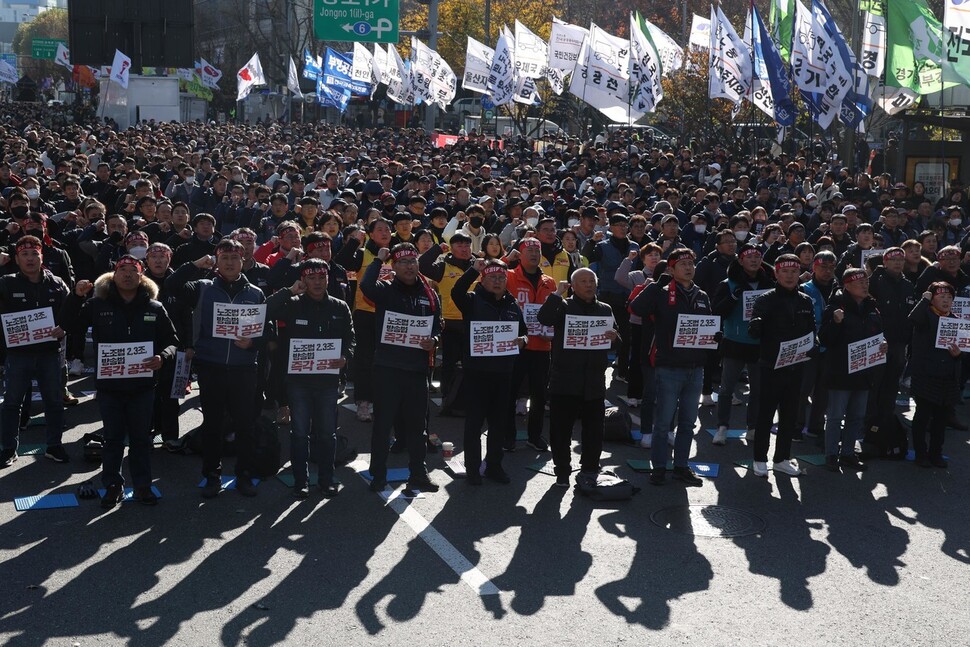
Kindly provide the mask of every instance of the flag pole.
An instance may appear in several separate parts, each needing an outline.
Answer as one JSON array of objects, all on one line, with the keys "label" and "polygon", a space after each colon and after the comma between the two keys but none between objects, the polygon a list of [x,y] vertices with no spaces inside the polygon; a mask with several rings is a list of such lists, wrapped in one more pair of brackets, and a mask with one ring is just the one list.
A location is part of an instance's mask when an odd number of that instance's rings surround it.
[{"label": "flag pole", "polygon": [[944,110],[944,89],[943,85],[944,77],[944,66],[945,62],[947,45],[946,28],[947,2],[944,2],[943,13],[943,18],[941,22],[941,44],[940,85],[940,95],[939,102],[941,134],[941,160],[940,164],[942,176],[942,187],[948,189],[949,172],[947,172],[946,155],[946,140]]}]

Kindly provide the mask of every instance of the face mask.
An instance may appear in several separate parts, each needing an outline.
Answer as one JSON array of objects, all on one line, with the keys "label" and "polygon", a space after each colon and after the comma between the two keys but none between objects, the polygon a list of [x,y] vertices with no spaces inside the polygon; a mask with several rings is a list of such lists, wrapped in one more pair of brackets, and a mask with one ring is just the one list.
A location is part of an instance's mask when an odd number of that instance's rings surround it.
[{"label": "face mask", "polygon": [[[962,219],[958,218],[954,218],[949,220],[949,225],[953,227],[958,227],[962,224]],[[29,196],[29,191],[28,194]]]},{"label": "face mask", "polygon": [[817,201],[813,200],[808,202],[808,206],[811,208],[815,208],[817,205],[818,204]]},{"label": "face mask", "polygon": [[67,149],[66,154],[69,156],[74,156],[76,151],[75,149],[71,148],[69,149]]},{"label": "face mask", "polygon": [[520,195],[523,200],[528,200],[530,197],[530,193],[528,192],[521,192]]},{"label": "face mask", "polygon": [[472,227],[477,228],[481,227],[485,220],[481,217],[470,217],[469,221]]},{"label": "face mask", "polygon": [[27,206],[19,206],[11,209],[11,213],[14,217],[19,218],[25,218],[29,210]]},{"label": "face mask", "polygon": [[244,180],[243,179],[242,175],[233,175],[233,181],[240,183]]},{"label": "face mask", "polygon": [[702,224],[695,224],[694,227],[695,232],[699,234],[702,234],[706,232],[706,225]]},{"label": "face mask", "polygon": [[36,167],[28,167],[26,170],[26,175],[30,176],[34,176],[38,173]]},{"label": "face mask", "polygon": [[532,217],[526,219],[526,224],[531,227],[535,227],[538,221],[538,218]]},{"label": "face mask", "polygon": [[26,192],[27,197],[32,200],[38,198],[41,192],[37,189],[28,189]]},{"label": "face mask", "polygon": [[737,239],[741,242],[745,241],[748,236],[749,232],[746,230],[737,230],[734,232]]},{"label": "face mask", "polygon": [[195,181],[195,176],[187,176],[184,178],[184,182],[189,185],[193,185]]},{"label": "face mask", "polygon": [[576,219],[569,219],[566,225],[570,228],[574,227],[579,226],[580,222],[580,220]]},{"label": "face mask", "polygon": [[147,255],[147,247],[137,246],[139,247],[133,247],[128,250],[128,253],[135,258],[139,260],[144,259]]}]

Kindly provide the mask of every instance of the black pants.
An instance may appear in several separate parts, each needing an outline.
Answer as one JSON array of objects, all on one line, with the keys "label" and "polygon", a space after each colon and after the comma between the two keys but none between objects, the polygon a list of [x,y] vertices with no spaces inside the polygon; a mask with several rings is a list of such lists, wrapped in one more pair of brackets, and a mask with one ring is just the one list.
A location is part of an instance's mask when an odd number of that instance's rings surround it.
[{"label": "black pants", "polygon": [[73,333],[68,333],[66,337],[66,360],[69,362],[75,359],[83,359],[85,343],[86,330]]},{"label": "black pants", "polygon": [[374,402],[374,394],[373,365],[376,346],[376,313],[358,310],[353,312],[353,319],[356,342],[353,365],[354,394],[355,402]]},{"label": "black pants", "polygon": [[705,360],[702,387],[702,395],[712,395],[715,380],[719,382],[721,373],[721,357],[719,352],[715,350],[705,351]]},{"label": "black pants", "polygon": [[614,372],[616,376],[626,379],[628,375],[630,352],[630,330],[629,315],[626,304],[627,295],[611,292],[603,292],[599,297],[601,301],[611,306],[619,337],[613,344],[613,349],[616,354],[616,362]]},{"label": "black pants", "polygon": [[899,382],[906,366],[906,343],[889,343],[886,366],[881,367],[881,376],[875,382],[869,393],[865,430],[867,431],[873,426],[883,429],[889,429],[895,414],[895,404],[899,390]]},{"label": "black pants", "polygon": [[221,463],[226,415],[230,419],[235,438],[237,453],[235,472],[236,476],[248,476],[253,461],[254,441],[254,423],[258,413],[256,406],[256,367],[228,366],[198,362],[195,366],[199,378],[200,398],[204,420],[201,429],[203,467],[202,472],[206,478],[217,477],[221,474]]},{"label": "black pants", "polygon": [[[912,423],[912,439],[915,456],[917,460],[927,457],[934,458],[942,458],[942,450],[946,425],[953,413],[954,407],[935,404],[923,398],[915,397],[916,407]],[[929,434],[929,446],[927,449],[926,438]]]},{"label": "black pants", "polygon": [[[465,328],[463,320],[448,320],[444,321],[444,326],[441,336],[441,346],[442,360],[440,376],[441,390],[444,397],[449,391],[455,384],[456,365],[462,360],[462,345],[467,342],[464,332]],[[467,403],[461,398],[452,399],[453,405],[459,409],[464,409]],[[471,393],[467,388],[461,387],[463,393]]]},{"label": "black pants", "polygon": [[767,366],[761,366],[761,390],[754,445],[754,461],[766,462],[770,441],[772,423],[776,410],[779,418],[773,462],[779,462],[790,459],[792,436],[795,429],[795,420],[804,364],[797,365],[776,370]]},{"label": "black pants", "polygon": [[642,359],[642,324],[630,323],[630,356],[627,376],[628,382],[627,397],[638,399],[642,398],[643,388],[643,373],[641,365]]},{"label": "black pants", "polygon": [[503,453],[503,439],[508,437],[507,427],[510,419],[506,412],[510,401],[511,385],[510,374],[478,372],[466,370],[464,374],[464,383],[475,397],[468,398],[464,429],[464,457],[467,474],[478,474],[482,460],[481,447],[481,437],[482,425],[487,419],[488,427],[485,459],[488,471],[497,471],[501,469]]},{"label": "black pants", "polygon": [[175,359],[164,363],[158,374],[158,383],[154,392],[154,398],[152,424],[154,434],[161,435],[162,440],[177,440],[179,436],[179,419],[180,399],[170,397],[175,373]]},{"label": "black pants", "polygon": [[381,367],[382,385],[375,393],[374,406],[374,419],[372,432],[370,473],[377,482],[386,480],[391,429],[395,426],[398,438],[406,442],[409,458],[410,477],[420,479],[428,476],[425,464],[426,448],[424,429],[428,398],[427,370],[424,366],[415,371],[406,371],[401,369]]},{"label": "black pants", "polygon": [[581,442],[582,450],[580,464],[582,471],[598,473],[600,466],[599,462],[603,445],[605,408],[603,398],[586,401],[579,396],[550,394],[550,445],[555,466],[556,476],[568,476],[571,471],[571,442],[573,425],[578,418],[581,424]]},{"label": "black pants", "polygon": [[[546,351],[534,351],[523,349],[516,360],[511,379],[511,387],[509,393],[509,401],[502,410],[507,414],[508,420],[505,427],[505,445],[514,445],[516,436],[515,415],[515,403],[522,383],[527,379],[530,404],[527,422],[529,440],[534,442],[541,439],[544,421],[545,407],[547,400],[548,378],[550,362],[550,353]],[[467,391],[474,394],[474,391]]]},{"label": "black pants", "polygon": [[[825,365],[824,354],[807,361],[804,366],[796,416],[796,430],[800,433],[803,427],[818,436],[824,436],[825,415],[828,404],[828,388],[825,373]],[[812,401],[809,411],[809,397]]]}]

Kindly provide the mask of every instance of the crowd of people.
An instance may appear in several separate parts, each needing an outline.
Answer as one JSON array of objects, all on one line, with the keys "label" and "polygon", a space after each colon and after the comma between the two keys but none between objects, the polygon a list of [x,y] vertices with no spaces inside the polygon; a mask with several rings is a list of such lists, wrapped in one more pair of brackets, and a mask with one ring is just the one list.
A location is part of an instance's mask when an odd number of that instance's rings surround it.
[{"label": "crowd of people", "polygon": [[[517,449],[515,416],[527,416],[527,448],[552,454],[557,486],[570,486],[572,427],[581,422],[580,483],[594,483],[600,470],[608,374],[626,395],[626,410],[638,409],[656,486],[670,477],[690,485],[702,484],[689,465],[699,407],[716,405],[715,447],[727,444],[732,407],[743,404],[755,475],[800,475],[791,443],[817,436],[832,472],[866,470],[866,457],[900,458],[910,443],[920,466],[944,468],[944,429],[963,426],[954,414],[967,373],[958,335],[941,334],[948,318],[961,318],[969,286],[968,196],[955,181],[937,201],[888,173],[874,177],[802,149],[795,156],[653,146],[622,130],[588,141],[571,138],[540,146],[524,139],[496,140],[473,133],[442,149],[422,129],[337,129],[323,124],[223,125],[200,123],[142,124],[124,131],[96,123],[49,129],[32,114],[12,111],[2,125],[0,297],[5,343],[0,467],[14,464],[35,381],[46,411],[47,459],[66,463],[64,407],[77,404],[66,379],[85,374],[85,357],[93,357],[103,430],[102,505],[110,509],[122,499],[124,446],[135,499],[153,505],[151,454],[153,434],[175,450],[190,432],[179,425],[179,402],[189,370],[196,376],[204,422],[198,430],[205,498],[219,496],[227,436],[234,439],[236,490],[255,497],[253,478],[261,459],[254,426],[264,408],[290,429],[290,460],[298,498],[310,496],[309,461],[317,462],[322,496],[339,494],[334,474],[338,398],[351,382],[357,419],[372,426],[370,457],[371,491],[385,489],[390,452],[408,452],[409,488],[433,493],[425,454],[437,447],[429,416],[431,391],[440,387],[444,409],[464,417],[463,445],[468,484],[509,483],[502,456]],[[902,383],[917,403],[910,436],[901,432],[894,408]]]}]

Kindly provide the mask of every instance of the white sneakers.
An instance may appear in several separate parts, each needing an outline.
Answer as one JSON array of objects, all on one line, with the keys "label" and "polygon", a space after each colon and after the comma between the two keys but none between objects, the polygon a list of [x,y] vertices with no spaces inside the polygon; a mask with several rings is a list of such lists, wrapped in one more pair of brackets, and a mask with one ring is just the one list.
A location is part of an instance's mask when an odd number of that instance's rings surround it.
[{"label": "white sneakers", "polygon": [[768,468],[766,462],[758,461],[753,461],[753,471],[756,476],[761,477],[768,477]]},{"label": "white sneakers", "polygon": [[718,446],[723,446],[727,444],[727,426],[719,426],[712,440],[712,444]]},{"label": "white sneakers", "polygon": [[773,463],[773,470],[792,477],[799,476],[801,473],[797,463],[793,459]]},{"label": "white sneakers", "polygon": [[713,398],[712,394],[707,394],[702,396],[701,401],[701,406],[714,406],[716,403]]},{"label": "white sneakers", "polygon": [[85,368],[81,359],[74,359],[69,363],[68,368],[68,372],[70,376],[84,376],[84,368]]},{"label": "white sneakers", "polygon": [[372,421],[372,403],[365,401],[358,401],[356,407],[356,416],[358,421],[364,422],[368,422]]}]

